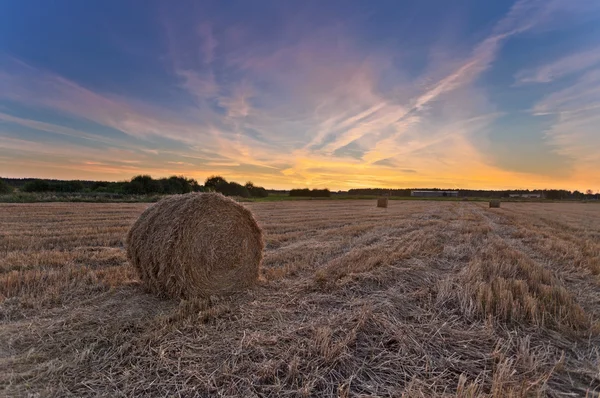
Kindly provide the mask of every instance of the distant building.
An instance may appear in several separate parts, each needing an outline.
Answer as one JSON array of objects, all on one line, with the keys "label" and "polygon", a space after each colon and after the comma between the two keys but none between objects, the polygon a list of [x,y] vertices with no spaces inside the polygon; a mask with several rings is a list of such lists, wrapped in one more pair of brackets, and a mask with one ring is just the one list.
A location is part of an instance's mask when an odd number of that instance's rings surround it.
[{"label": "distant building", "polygon": [[415,190],[411,191],[411,196],[416,197],[458,197],[458,191],[434,191],[418,190]]},{"label": "distant building", "polygon": [[540,193],[525,193],[523,194],[509,194],[509,197],[512,198],[542,198],[542,194]]}]

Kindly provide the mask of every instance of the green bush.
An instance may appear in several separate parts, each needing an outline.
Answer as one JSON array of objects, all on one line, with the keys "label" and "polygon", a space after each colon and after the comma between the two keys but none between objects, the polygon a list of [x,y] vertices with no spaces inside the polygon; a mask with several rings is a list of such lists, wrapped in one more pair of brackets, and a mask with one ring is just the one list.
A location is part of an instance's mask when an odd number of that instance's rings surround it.
[{"label": "green bush", "polygon": [[247,182],[244,186],[236,182],[229,182],[221,176],[211,176],[205,181],[204,188],[205,191],[210,191],[222,193],[223,195],[230,196],[237,196],[245,198],[252,197],[267,197],[268,193],[265,188],[256,186],[251,182]]},{"label": "green bush", "polygon": [[251,197],[255,197],[260,198],[268,197],[268,193],[266,189],[262,187],[258,187],[256,186],[251,182],[246,182],[245,186],[249,193]]},{"label": "green bush", "polygon": [[67,192],[71,193],[78,192],[84,192],[84,187],[81,181],[60,181],[50,184],[50,190],[57,192]]},{"label": "green bush", "polygon": [[140,195],[141,194],[162,193],[162,186],[159,181],[155,180],[149,175],[140,175],[133,178],[130,182],[125,184],[123,188],[124,193]]},{"label": "green bush", "polygon": [[208,178],[207,178],[204,185],[205,189],[209,191],[217,191],[217,186],[222,186],[229,183],[222,177],[220,176],[212,176]]},{"label": "green bush", "polygon": [[331,192],[327,189],[315,189],[311,190],[307,188],[303,188],[305,189],[294,189],[290,190],[289,196],[298,197],[329,197],[331,196]]},{"label": "green bush", "polygon": [[22,191],[27,192],[47,192],[52,190],[52,188],[49,182],[45,180],[38,179],[36,180],[30,181],[25,184],[22,189]]},{"label": "green bush", "polygon": [[12,192],[13,190],[13,188],[9,185],[2,179],[0,179],[0,194],[7,194]]},{"label": "green bush", "polygon": [[180,194],[199,191],[200,187],[196,180],[186,178],[182,176],[173,176],[159,180],[161,184],[162,188],[162,192],[168,194]]},{"label": "green bush", "polygon": [[222,183],[216,187],[216,191],[221,193],[226,196],[238,196],[246,198],[250,197],[250,194],[247,188],[235,182],[228,182]]}]

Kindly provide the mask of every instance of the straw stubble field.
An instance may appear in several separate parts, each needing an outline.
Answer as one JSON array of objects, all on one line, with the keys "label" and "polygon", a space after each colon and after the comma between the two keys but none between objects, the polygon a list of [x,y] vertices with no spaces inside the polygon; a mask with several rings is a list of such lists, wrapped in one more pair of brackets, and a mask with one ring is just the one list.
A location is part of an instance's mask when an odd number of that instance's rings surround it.
[{"label": "straw stubble field", "polygon": [[248,204],[265,232],[266,248],[259,286],[231,297],[190,301],[164,300],[144,291],[127,261],[123,242],[128,228],[147,204],[48,204],[0,205],[0,396],[281,396],[285,397],[366,396],[596,396],[600,388],[600,206],[589,204],[506,203],[499,209],[488,209],[486,203],[457,202],[393,201],[387,209],[377,208],[373,201],[303,201]]}]

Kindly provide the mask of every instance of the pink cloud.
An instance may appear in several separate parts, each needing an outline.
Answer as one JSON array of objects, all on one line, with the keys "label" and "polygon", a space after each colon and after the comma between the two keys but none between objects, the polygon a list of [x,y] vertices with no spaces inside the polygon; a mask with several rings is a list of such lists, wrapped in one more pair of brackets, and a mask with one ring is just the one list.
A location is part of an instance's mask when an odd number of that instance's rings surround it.
[{"label": "pink cloud", "polygon": [[203,22],[198,25],[197,31],[201,39],[201,44],[200,46],[202,54],[203,54],[204,62],[209,64],[213,61],[215,54],[215,50],[218,44],[218,42],[215,38],[212,31],[212,25],[206,22]]},{"label": "pink cloud", "polygon": [[8,63],[13,65],[10,73],[5,71],[0,77],[0,83],[3,88],[0,92],[0,97],[18,101],[31,105],[42,106],[94,121],[100,124],[114,128],[132,136],[141,137],[146,137],[154,135],[165,136],[178,140],[189,141],[196,141],[202,131],[194,118],[184,113],[176,114],[154,106],[129,99],[104,95],[94,92],[62,77],[46,71],[36,69],[17,60],[13,59]]},{"label": "pink cloud", "polygon": [[219,99],[219,105],[227,109],[227,114],[231,117],[245,117],[249,115],[251,111],[250,99],[254,96],[254,91],[248,82],[244,81],[241,84],[235,85],[230,95],[228,96],[221,96]]}]

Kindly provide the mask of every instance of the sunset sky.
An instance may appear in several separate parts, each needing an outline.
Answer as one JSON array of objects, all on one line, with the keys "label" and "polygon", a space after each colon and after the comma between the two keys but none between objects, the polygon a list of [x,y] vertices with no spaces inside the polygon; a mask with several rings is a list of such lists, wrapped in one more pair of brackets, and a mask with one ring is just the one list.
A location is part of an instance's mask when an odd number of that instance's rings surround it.
[{"label": "sunset sky", "polygon": [[442,1],[140,1],[53,1],[5,0],[0,3],[0,176],[123,181],[141,173],[159,177],[182,174],[202,181],[214,173],[242,183],[249,180],[269,188],[302,187],[340,189],[367,187],[532,188],[600,189],[600,0]]}]

